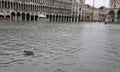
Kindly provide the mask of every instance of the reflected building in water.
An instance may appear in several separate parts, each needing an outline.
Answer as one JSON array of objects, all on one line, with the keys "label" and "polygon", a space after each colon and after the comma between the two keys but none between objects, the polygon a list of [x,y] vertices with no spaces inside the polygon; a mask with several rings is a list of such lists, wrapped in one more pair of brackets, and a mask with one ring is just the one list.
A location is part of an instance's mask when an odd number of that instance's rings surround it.
[{"label": "reflected building in water", "polygon": [[[77,15],[73,15],[72,7],[73,5],[73,0],[0,0],[0,17],[7,18],[9,18],[11,20],[26,21],[37,21],[39,17],[40,13],[41,14],[45,15],[48,20],[49,18],[49,21],[60,21],[65,22],[76,21],[80,20],[79,14]],[[79,4],[78,6],[80,6]]]}]

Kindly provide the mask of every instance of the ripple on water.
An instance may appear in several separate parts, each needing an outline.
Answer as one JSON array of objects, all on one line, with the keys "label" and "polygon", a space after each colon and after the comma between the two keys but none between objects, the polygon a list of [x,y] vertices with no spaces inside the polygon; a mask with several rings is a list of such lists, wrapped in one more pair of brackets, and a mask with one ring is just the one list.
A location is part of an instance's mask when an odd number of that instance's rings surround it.
[{"label": "ripple on water", "polygon": [[[87,23],[77,24],[72,24],[74,23],[69,24],[63,23],[65,24],[59,23],[33,23],[35,22],[17,23],[11,22],[11,24],[1,24],[1,21],[0,24],[0,72],[2,69],[1,67],[7,67],[6,69],[11,72],[15,72],[17,71],[19,72],[21,68],[25,69],[26,71],[25,72],[29,71],[36,72],[36,68],[38,72],[42,72],[45,68],[47,70],[44,72],[65,72],[69,71],[66,69],[74,70],[73,72],[105,72],[104,69],[108,69],[107,70],[106,72],[119,72],[120,68],[120,41],[120,26],[116,25],[108,25],[92,23],[86,24]],[[23,55],[23,51],[27,49],[28,50],[34,49],[35,54],[34,56],[26,57]],[[14,67],[14,70],[10,70],[8,69],[13,69]],[[98,68],[101,71],[97,71]],[[80,65],[84,65],[85,66],[80,66]],[[79,68],[76,71],[75,69]],[[26,66],[30,66],[29,68]],[[58,67],[63,67],[61,68]]]},{"label": "ripple on water", "polygon": [[67,72],[63,70],[64,69],[57,68],[59,69],[54,70],[54,72]]}]

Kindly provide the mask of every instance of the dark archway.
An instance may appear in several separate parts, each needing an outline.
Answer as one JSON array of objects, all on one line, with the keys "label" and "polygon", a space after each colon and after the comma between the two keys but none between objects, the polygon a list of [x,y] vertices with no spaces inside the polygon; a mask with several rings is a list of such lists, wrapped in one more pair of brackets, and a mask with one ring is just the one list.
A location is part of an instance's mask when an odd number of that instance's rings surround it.
[{"label": "dark archway", "polygon": [[13,2],[10,2],[10,6],[12,10],[13,7]]},{"label": "dark archway", "polygon": [[7,8],[7,2],[5,0],[5,8]]},{"label": "dark archway", "polygon": [[6,7],[3,5],[5,5],[3,0],[2,3],[2,8]]},{"label": "dark archway", "polygon": [[38,16],[36,14],[35,16],[35,21],[39,20],[38,19]]},{"label": "dark archway", "polygon": [[17,16],[17,20],[20,20],[20,15],[21,15],[18,11]]},{"label": "dark archway", "polygon": [[64,22],[64,16],[60,17],[62,18],[62,22]]},{"label": "dark archway", "polygon": [[0,3],[0,7],[1,9],[2,2],[1,0]]},{"label": "dark archway", "polygon": [[77,22],[77,18],[79,17],[75,17],[75,22]]},{"label": "dark archway", "polygon": [[56,16],[56,20],[57,22],[59,18],[57,14]]},{"label": "dark archway", "polygon": [[118,10],[117,15],[118,22],[120,22],[120,10]]},{"label": "dark archway", "polygon": [[71,22],[72,16],[69,17],[69,22]]},{"label": "dark archway", "polygon": [[8,0],[8,8],[10,8],[10,2]]},{"label": "dark archway", "polygon": [[59,21],[58,19],[59,23],[61,20],[61,16],[59,14]]},{"label": "dark archway", "polygon": [[109,17],[110,15],[111,22],[114,22],[115,14],[115,12],[113,10],[109,12]]},{"label": "dark archway", "polygon": [[55,20],[55,15],[53,15],[53,23]]},{"label": "dark archway", "polygon": [[90,19],[90,16],[87,16],[87,20],[89,23]]},{"label": "dark archway", "polygon": [[74,22],[74,17],[72,17],[72,22]]},{"label": "dark archway", "polygon": [[4,18],[4,16],[2,15],[0,15],[0,18]]},{"label": "dark archway", "polygon": [[50,21],[52,21],[52,15],[50,15]]},{"label": "dark archway", "polygon": [[6,15],[6,17],[9,21],[10,19],[10,15]]},{"label": "dark archway", "polygon": [[80,13],[78,17],[78,22],[80,22],[81,17]]},{"label": "dark archway", "polygon": [[67,16],[67,22],[69,22],[69,16]]},{"label": "dark archway", "polygon": [[16,5],[15,7],[15,2],[13,2],[13,7],[15,10]]},{"label": "dark archway", "polygon": [[31,15],[31,21],[34,21],[34,17],[35,16]]},{"label": "dark archway", "polygon": [[49,15],[47,13],[46,18],[49,19]]},{"label": "dark archway", "polygon": [[64,16],[64,22],[66,22],[66,18],[68,17]]},{"label": "dark archway", "polygon": [[18,3],[15,3],[15,10],[18,10]]},{"label": "dark archway", "polygon": [[30,14],[28,12],[26,15],[26,20],[29,21],[30,21]]},{"label": "dark archway", "polygon": [[22,21],[25,21],[25,13],[22,13]]},{"label": "dark archway", "polygon": [[50,17],[47,13],[46,17],[48,21],[50,21]]},{"label": "dark archway", "polygon": [[15,12],[12,12],[11,15],[11,20],[15,20]]}]

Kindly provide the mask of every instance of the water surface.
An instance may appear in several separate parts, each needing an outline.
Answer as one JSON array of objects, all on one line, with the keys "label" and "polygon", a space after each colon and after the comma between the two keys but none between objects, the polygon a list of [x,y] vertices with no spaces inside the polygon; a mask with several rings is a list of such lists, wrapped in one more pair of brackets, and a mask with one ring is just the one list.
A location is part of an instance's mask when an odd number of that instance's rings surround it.
[{"label": "water surface", "polygon": [[[0,72],[120,72],[120,25],[118,24],[112,24],[104,25],[104,23],[48,23],[28,22],[9,22],[1,21],[0,24]],[[33,56],[24,56],[23,53],[24,50],[31,50],[36,54]]]}]

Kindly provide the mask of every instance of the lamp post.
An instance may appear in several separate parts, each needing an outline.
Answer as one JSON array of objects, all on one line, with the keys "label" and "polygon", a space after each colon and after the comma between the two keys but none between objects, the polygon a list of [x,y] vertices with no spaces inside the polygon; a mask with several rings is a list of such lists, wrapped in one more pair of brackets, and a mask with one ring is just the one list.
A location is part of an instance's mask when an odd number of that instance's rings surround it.
[{"label": "lamp post", "polygon": [[92,13],[92,21],[94,21],[94,8],[95,0],[93,0],[93,4]]}]

